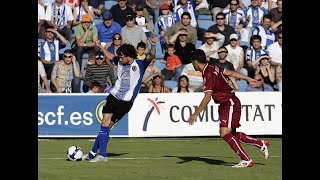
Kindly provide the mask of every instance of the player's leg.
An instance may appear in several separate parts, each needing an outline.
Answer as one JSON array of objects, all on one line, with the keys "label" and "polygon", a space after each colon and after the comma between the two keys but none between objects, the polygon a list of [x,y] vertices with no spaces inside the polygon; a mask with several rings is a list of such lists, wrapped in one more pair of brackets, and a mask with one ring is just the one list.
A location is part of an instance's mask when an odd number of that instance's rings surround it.
[{"label": "player's leg", "polygon": [[249,167],[253,166],[253,162],[246,153],[239,141],[232,133],[232,129],[240,126],[239,122],[240,118],[241,110],[241,106],[240,101],[236,98],[232,98],[227,102],[219,105],[219,109],[220,127],[219,131],[220,135],[229,145],[233,150],[235,152],[239,155],[241,159],[240,163],[232,167]]}]

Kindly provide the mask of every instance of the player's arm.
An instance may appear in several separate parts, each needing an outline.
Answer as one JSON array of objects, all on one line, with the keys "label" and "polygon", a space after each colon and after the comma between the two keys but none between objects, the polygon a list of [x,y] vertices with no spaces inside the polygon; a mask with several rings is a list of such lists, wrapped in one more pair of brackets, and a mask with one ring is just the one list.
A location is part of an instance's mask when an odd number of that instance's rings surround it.
[{"label": "player's arm", "polygon": [[146,60],[149,64],[155,57],[156,51],[156,40],[153,36],[152,38],[149,38],[149,42],[151,45],[151,50],[146,59]]},{"label": "player's arm", "polygon": [[234,77],[239,79],[243,79],[249,82],[252,87],[256,87],[258,83],[258,81],[247,76],[243,75],[242,74],[235,71],[230,70],[226,69],[225,69],[223,73],[224,75]]},{"label": "player's arm", "polygon": [[212,91],[208,91],[204,92],[205,94],[205,95],[200,104],[196,109],[194,113],[189,117],[188,122],[191,125],[193,125],[195,120],[196,120],[197,116],[206,108],[208,103],[210,102],[212,94]]}]

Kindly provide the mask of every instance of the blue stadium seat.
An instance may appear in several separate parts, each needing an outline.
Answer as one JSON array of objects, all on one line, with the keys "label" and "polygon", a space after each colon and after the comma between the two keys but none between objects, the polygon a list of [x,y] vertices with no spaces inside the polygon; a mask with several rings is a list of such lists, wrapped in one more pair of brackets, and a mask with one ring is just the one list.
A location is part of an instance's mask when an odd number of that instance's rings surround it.
[{"label": "blue stadium seat", "polygon": [[69,41],[68,41],[65,47],[60,49],[59,52],[59,54],[63,54],[65,50],[70,49],[71,49],[71,45]]},{"label": "blue stadium seat", "polygon": [[202,45],[202,41],[198,40],[197,39],[196,45],[196,49],[197,49]]},{"label": "blue stadium seat", "polygon": [[101,19],[94,19],[93,25],[96,25],[101,23],[102,22],[104,21]]},{"label": "blue stadium seat", "polygon": [[176,87],[177,87],[178,83],[177,81],[171,80],[165,80],[164,82],[165,86],[166,86],[172,90],[173,89]]},{"label": "blue stadium seat", "polygon": [[198,15],[198,20],[212,20],[212,15]]},{"label": "blue stadium seat", "polygon": [[204,21],[199,21],[199,25],[198,23],[199,27],[200,28],[204,28],[202,29],[208,30],[209,27],[216,24],[216,22],[210,20],[206,20]]},{"label": "blue stadium seat", "polygon": [[109,10],[111,9],[111,7],[119,3],[117,2],[119,1],[111,0],[106,0],[105,3],[105,8]]},{"label": "blue stadium seat", "polygon": [[157,59],[161,59],[165,56],[164,55],[162,52],[161,45],[159,41],[157,41],[156,44],[156,53],[155,58]]},{"label": "blue stadium seat", "polygon": [[154,65],[160,69],[161,70],[165,68],[167,66],[163,63],[161,63],[159,59],[157,59],[154,61]]}]

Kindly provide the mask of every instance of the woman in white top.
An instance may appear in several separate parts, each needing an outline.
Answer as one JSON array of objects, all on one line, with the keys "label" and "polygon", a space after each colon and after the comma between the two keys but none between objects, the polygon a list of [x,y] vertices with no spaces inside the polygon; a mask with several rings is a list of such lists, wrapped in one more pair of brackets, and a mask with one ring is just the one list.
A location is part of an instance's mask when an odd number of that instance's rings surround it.
[{"label": "woman in white top", "polygon": [[187,76],[186,75],[182,75],[179,77],[179,81],[178,86],[173,89],[172,92],[177,93],[186,93],[193,92],[193,90],[189,88],[189,80]]},{"label": "woman in white top", "polygon": [[92,22],[93,24],[94,18],[94,8],[91,6],[89,6],[89,0],[81,0],[80,5],[76,7],[73,7],[73,14],[74,18],[73,22],[73,26],[75,26],[79,24],[80,24],[82,17],[83,14],[89,14],[91,24]]}]

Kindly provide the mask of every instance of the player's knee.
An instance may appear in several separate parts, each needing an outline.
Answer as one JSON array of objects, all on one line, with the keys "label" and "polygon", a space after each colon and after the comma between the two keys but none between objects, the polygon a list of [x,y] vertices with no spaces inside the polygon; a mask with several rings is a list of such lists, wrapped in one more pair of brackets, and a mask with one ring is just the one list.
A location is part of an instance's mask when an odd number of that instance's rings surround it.
[{"label": "player's knee", "polygon": [[226,136],[225,135],[231,132],[230,131],[228,128],[227,128],[221,128],[219,129],[220,137]]}]

